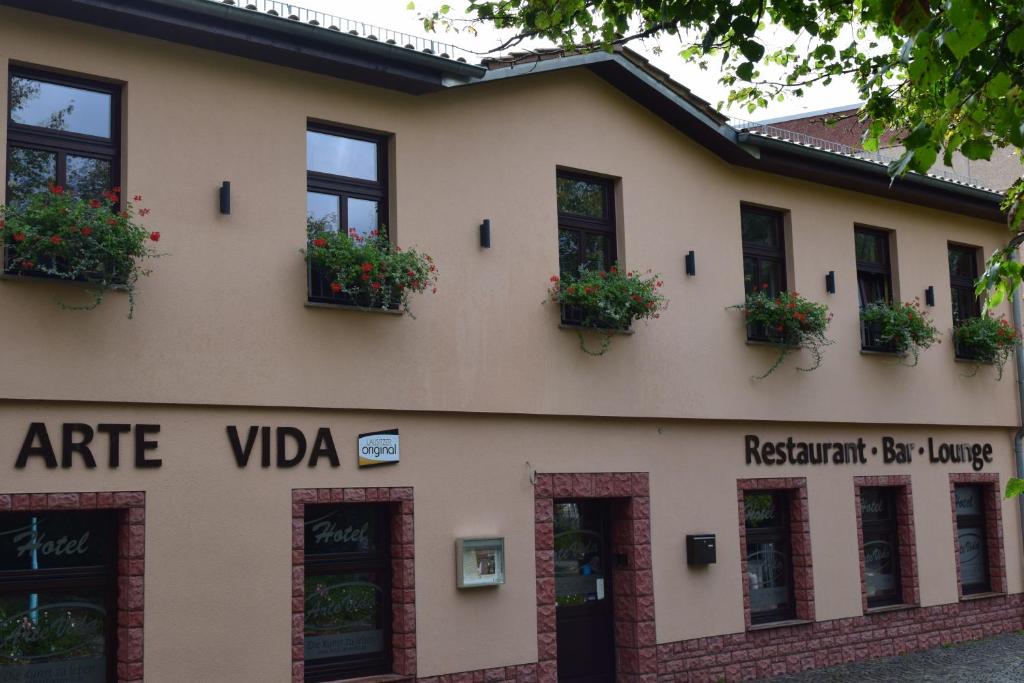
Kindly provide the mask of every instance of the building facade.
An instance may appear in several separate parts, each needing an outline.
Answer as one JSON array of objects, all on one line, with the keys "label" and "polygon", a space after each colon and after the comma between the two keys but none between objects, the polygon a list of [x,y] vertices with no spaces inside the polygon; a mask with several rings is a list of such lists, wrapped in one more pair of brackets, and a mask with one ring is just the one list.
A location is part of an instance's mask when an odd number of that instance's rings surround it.
[{"label": "building facade", "polygon": [[[0,136],[8,203],[57,181],[86,196],[92,184],[118,186],[147,210],[162,253],[139,286],[133,319],[117,291],[90,312],[60,308],[91,301],[84,285],[53,283],[6,263],[0,290],[4,335],[0,379],[0,674],[3,681],[315,681],[352,679],[444,681],[665,681],[750,679],[967,640],[1024,627],[1021,530],[1016,505],[999,494],[1014,467],[1018,407],[1013,378],[957,360],[951,340],[958,280],[1005,239],[995,193],[922,176],[891,183],[875,165],[736,130],[680,86],[629,53],[569,55],[475,66],[434,50],[331,29],[330,18],[289,17],[202,0],[0,2]],[[316,287],[305,260],[307,212],[361,232],[385,223],[394,242],[435,256],[439,288],[413,298],[415,318],[338,306]],[[671,306],[658,318],[614,337],[607,354],[591,357],[546,295],[550,278],[575,257],[659,272]],[[750,289],[764,284],[826,303],[834,315],[822,367],[808,373],[803,352],[760,381],[777,348],[749,342],[739,304]],[[921,300],[944,337],[913,368],[864,346],[859,308],[878,282],[890,300]]]}]

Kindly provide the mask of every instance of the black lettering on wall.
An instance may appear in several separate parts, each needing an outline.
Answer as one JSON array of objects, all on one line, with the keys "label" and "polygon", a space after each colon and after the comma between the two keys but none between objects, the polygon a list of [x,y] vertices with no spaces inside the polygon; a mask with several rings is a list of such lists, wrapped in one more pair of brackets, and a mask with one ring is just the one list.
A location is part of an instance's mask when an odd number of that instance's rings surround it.
[{"label": "black lettering on wall", "polygon": [[[36,456],[43,457],[47,469],[56,469],[58,464],[45,424],[40,422],[31,423],[20,450],[15,465],[17,469],[25,469],[29,457]],[[39,445],[33,445],[38,439]]]}]

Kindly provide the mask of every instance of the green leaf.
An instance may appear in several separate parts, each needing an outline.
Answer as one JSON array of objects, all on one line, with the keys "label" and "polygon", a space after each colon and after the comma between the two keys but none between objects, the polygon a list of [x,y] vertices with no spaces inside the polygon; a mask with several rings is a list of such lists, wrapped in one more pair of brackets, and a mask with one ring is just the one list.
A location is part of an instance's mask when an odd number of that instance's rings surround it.
[{"label": "green leaf", "polygon": [[910,165],[910,169],[919,173],[926,173],[934,164],[937,157],[937,150],[931,146],[923,146],[915,149]]},{"label": "green leaf", "polygon": [[1008,74],[1004,71],[1000,71],[994,75],[986,87],[986,94],[991,97],[997,98],[1002,96],[1007,93],[1012,85],[1012,80]]},{"label": "green leaf", "polygon": [[757,62],[763,57],[765,50],[764,46],[757,42],[752,40],[748,40],[740,44],[740,53],[751,62]]},{"label": "green leaf", "polygon": [[1010,498],[1019,496],[1024,494],[1024,479],[1016,478],[1012,477],[1008,479],[1005,490],[1005,498]]},{"label": "green leaf", "polygon": [[982,138],[965,141],[961,147],[961,151],[968,159],[975,160],[980,159],[989,160],[993,151],[993,146],[990,141]]},{"label": "green leaf", "polygon": [[904,145],[910,150],[920,147],[930,141],[933,131],[932,127],[923,122],[917,125],[911,133],[903,141]]},{"label": "green leaf", "polygon": [[754,64],[750,62],[745,62],[736,67],[736,73],[738,77],[745,81],[751,81],[753,76]]},{"label": "green leaf", "polygon": [[1024,52],[1024,25],[1021,25],[1009,34],[1007,38],[1007,47],[1013,52],[1017,54]]},{"label": "green leaf", "polygon": [[406,9],[409,10],[415,10],[415,2],[411,1],[407,3]]}]

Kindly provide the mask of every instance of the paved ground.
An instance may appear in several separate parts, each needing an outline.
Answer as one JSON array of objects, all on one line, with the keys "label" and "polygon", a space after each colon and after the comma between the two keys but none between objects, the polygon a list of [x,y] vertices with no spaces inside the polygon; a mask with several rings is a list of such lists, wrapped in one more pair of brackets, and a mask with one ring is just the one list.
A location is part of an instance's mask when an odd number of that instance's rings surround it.
[{"label": "paved ground", "polygon": [[773,683],[886,683],[890,682],[981,683],[1024,683],[1024,633],[1015,633],[957,645],[937,648],[917,653],[827,668],[765,680]]}]

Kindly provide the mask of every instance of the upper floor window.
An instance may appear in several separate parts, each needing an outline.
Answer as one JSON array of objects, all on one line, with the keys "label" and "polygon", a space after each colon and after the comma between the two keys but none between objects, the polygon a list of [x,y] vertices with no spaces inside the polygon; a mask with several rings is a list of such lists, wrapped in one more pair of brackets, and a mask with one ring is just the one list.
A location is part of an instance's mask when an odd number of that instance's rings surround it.
[{"label": "upper floor window", "polygon": [[975,293],[975,282],[978,277],[978,249],[974,247],[950,244],[948,248],[948,254],[953,320],[955,325],[980,315],[980,308],[978,299]]},{"label": "upper floor window", "polygon": [[606,179],[564,172],[559,172],[556,179],[559,234],[559,256],[560,274],[563,278],[577,276],[581,269],[592,270],[608,270],[617,259],[616,237],[613,190],[612,182]]},{"label": "upper floor window", "polygon": [[773,296],[786,290],[786,266],[784,224],[784,215],[780,212],[748,206],[741,206],[741,223],[744,275],[744,286],[747,296],[757,290],[763,290]]},{"label": "upper floor window", "polygon": [[11,69],[9,80],[6,198],[8,202],[16,202],[53,184],[62,186],[76,196],[91,198],[119,184],[119,90],[116,86],[36,71]]},{"label": "upper floor window", "polygon": [[893,299],[889,237],[889,233],[881,230],[857,227],[855,231],[855,246],[859,302],[862,309],[873,303],[891,303]]},{"label": "upper floor window", "polygon": [[387,224],[387,189],[386,142],[382,137],[310,124],[307,133],[307,214],[310,219],[324,222],[325,229],[352,231],[365,235]]}]

